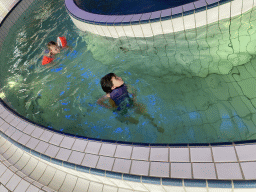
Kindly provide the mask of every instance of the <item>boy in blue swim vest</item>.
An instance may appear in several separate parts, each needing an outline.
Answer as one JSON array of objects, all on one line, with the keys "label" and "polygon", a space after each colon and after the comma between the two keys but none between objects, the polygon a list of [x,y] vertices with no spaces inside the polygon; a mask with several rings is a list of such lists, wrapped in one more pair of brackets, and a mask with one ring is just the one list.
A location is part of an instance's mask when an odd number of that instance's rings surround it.
[{"label": "boy in blue swim vest", "polygon": [[[138,124],[138,120],[128,115],[128,109],[134,107],[136,108],[135,112],[142,115],[146,118],[150,120],[151,124],[155,126],[159,132],[163,133],[164,129],[160,127],[159,127],[152,121],[154,120],[150,115],[146,113],[145,106],[144,108],[142,104],[136,103],[136,90],[129,86],[125,84],[121,77],[116,76],[114,73],[110,73],[106,75],[101,79],[101,85],[104,92],[107,94],[103,96],[96,102],[100,105],[107,108],[112,109],[117,113],[119,117],[117,118],[122,122],[127,122],[127,121],[134,124]],[[109,100],[110,105],[104,102],[108,100]],[[129,96],[129,92],[133,96],[131,97]]]}]

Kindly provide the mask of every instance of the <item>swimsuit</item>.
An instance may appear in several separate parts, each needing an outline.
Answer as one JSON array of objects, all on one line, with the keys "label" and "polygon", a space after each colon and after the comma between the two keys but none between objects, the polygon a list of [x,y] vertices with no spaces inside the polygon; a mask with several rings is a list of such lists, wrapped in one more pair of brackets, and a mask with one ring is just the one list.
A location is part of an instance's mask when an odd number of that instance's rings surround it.
[{"label": "swimsuit", "polygon": [[117,107],[116,111],[120,111],[122,115],[126,114],[128,109],[129,108],[133,106],[133,102],[129,95],[127,90],[127,86],[124,84],[119,87],[114,89],[110,94],[110,98],[114,101],[117,106]]}]

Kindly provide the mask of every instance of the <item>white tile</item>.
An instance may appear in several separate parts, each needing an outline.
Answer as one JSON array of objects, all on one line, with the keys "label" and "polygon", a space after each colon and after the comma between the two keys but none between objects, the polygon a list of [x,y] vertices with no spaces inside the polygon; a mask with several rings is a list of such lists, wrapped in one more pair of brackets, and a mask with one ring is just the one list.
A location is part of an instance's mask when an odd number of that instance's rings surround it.
[{"label": "white tile", "polygon": [[226,19],[226,18],[230,18],[230,6],[231,6],[230,2],[224,4],[220,6],[219,7],[219,20]]},{"label": "white tile", "polygon": [[88,143],[88,141],[83,139],[76,139],[72,147],[72,150],[81,151],[79,152],[84,152],[85,149]]},{"label": "white tile", "polygon": [[95,25],[96,30],[97,30],[99,35],[104,36],[105,36],[105,35],[104,31],[103,31],[101,26],[99,25]]},{"label": "white tile", "polygon": [[128,185],[125,181],[118,179],[109,178],[109,180],[115,184],[118,188],[123,188],[132,189],[131,186]]},{"label": "white tile", "polygon": [[76,184],[76,185],[73,192],[83,192],[88,190],[90,181],[84,179],[78,178]]},{"label": "white tile", "polygon": [[113,38],[118,38],[119,37],[114,26],[107,26],[108,29],[110,33]]},{"label": "white tile", "polygon": [[2,176],[7,169],[7,167],[3,164],[0,162],[0,178]]},{"label": "white tile", "polygon": [[4,122],[0,127],[0,131],[5,132],[10,126],[8,123]]},{"label": "white tile", "polygon": [[112,37],[109,31],[107,26],[102,26],[101,24],[101,27],[104,32],[105,36],[110,37]]},{"label": "white tile", "polygon": [[123,29],[126,35],[126,36],[131,37],[135,37],[134,34],[133,30],[131,26],[132,25],[126,25],[122,27],[124,28]]},{"label": "white tile", "polygon": [[[56,191],[46,186],[45,185],[42,189],[47,192],[56,192]],[[42,190],[42,192],[43,192],[43,191]]]},{"label": "white tile", "polygon": [[245,0],[247,1],[243,1],[242,13],[243,13],[251,9],[252,9],[254,2],[254,0]]},{"label": "white tile", "polygon": [[185,30],[192,29],[196,27],[195,22],[195,18],[194,14],[190,14],[192,15],[187,15],[183,17],[184,20]]},{"label": "white tile", "polygon": [[28,123],[24,121],[20,121],[20,123],[15,127],[21,131],[23,131],[28,124]]},{"label": "white tile", "polygon": [[0,137],[0,148],[3,144],[4,146],[4,144],[7,140],[1,136]]},{"label": "white tile", "polygon": [[184,27],[183,18],[181,17],[177,17],[179,18],[172,19],[173,26],[174,30],[174,32],[180,31],[184,31],[185,30]]},{"label": "white tile", "polygon": [[20,118],[16,117],[10,122],[10,126],[11,124],[14,128],[15,127],[22,121]]},{"label": "white tile", "polygon": [[49,131],[44,131],[44,132],[40,137],[39,139],[45,141],[45,142],[49,142],[49,141],[53,135],[53,133]]},{"label": "white tile", "polygon": [[12,113],[8,113],[10,114],[5,118],[4,118],[7,123],[9,123],[16,118],[15,117]]},{"label": "white tile", "polygon": [[34,179],[36,181],[41,177],[45,170],[47,166],[46,164],[39,161],[39,162],[33,171],[30,175],[30,178]]},{"label": "white tile", "polygon": [[164,187],[163,189],[162,185],[156,185],[143,183],[144,186],[151,192],[165,192]]},{"label": "white tile", "polygon": [[18,170],[18,169],[11,165],[9,168],[10,170],[16,174],[16,173]]},{"label": "white tile", "polygon": [[9,162],[14,165],[21,157],[22,156],[24,152],[20,149],[17,149],[13,155],[10,159],[8,159]]},{"label": "white tile", "polygon": [[42,184],[47,186],[51,181],[56,171],[56,169],[50,166],[48,166],[45,171],[44,173],[38,181]]},{"label": "white tile", "polygon": [[10,192],[2,185],[0,185],[0,191],[3,192]]},{"label": "white tile", "polygon": [[152,31],[150,23],[146,23],[144,24],[140,24],[142,30],[143,36],[144,37],[149,37],[153,36],[153,31]]},{"label": "white tile", "polygon": [[25,134],[23,134],[18,141],[20,143],[24,145],[26,145],[26,144],[30,139],[31,137]]},{"label": "white tile", "polygon": [[125,189],[119,188],[118,192],[133,192],[133,190]]},{"label": "white tile", "polygon": [[218,6],[207,10],[207,24],[208,24],[218,21],[218,15],[219,13]]},{"label": "white tile", "polygon": [[89,28],[91,32],[95,34],[99,34],[94,24],[88,24],[90,28]]},{"label": "white tile", "polygon": [[59,146],[59,145],[63,139],[65,137],[62,135],[58,134],[54,134],[50,140],[49,143]]},{"label": "white tile", "polygon": [[28,181],[22,180],[21,181],[15,189],[14,192],[25,192],[26,191],[30,184],[31,183],[26,182]]},{"label": "white tile", "polygon": [[8,184],[7,183],[11,178],[14,174],[13,175],[13,171],[12,173],[8,168],[3,174],[0,179],[0,183],[2,183],[4,185]]},{"label": "white tile", "polygon": [[40,190],[38,188],[32,185],[30,185],[26,192],[38,192]]},{"label": "white tile", "polygon": [[17,149],[17,147],[13,145],[3,154],[2,154],[4,158],[8,160],[16,151]]},{"label": "white tile", "polygon": [[156,22],[150,23],[153,33],[154,37],[156,35],[163,34],[162,25],[161,27],[161,22],[159,21],[160,22]]},{"label": "white tile", "polygon": [[10,137],[15,133],[16,130],[17,129],[11,126],[9,126],[9,127],[5,132],[6,135]]},{"label": "white tile", "polygon": [[54,176],[49,185],[49,187],[53,189],[58,191],[64,181],[65,177],[66,177],[66,173],[59,170],[57,170]]},{"label": "white tile", "polygon": [[187,192],[208,192],[206,186],[205,188],[201,187],[200,188],[198,187],[185,187],[186,191]]},{"label": "white tile", "polygon": [[228,188],[209,188],[208,186],[208,192],[232,192],[232,189]]},{"label": "white tile", "polygon": [[109,177],[105,177],[96,175],[93,176],[96,178],[102,183],[106,185],[110,185],[115,186],[115,185],[112,181],[111,182]]},{"label": "white tile", "polygon": [[25,175],[29,175],[34,170],[37,165],[39,161],[34,158],[31,157],[26,166],[21,170]]},{"label": "white tile", "polygon": [[14,190],[21,180],[22,179],[18,176],[14,174],[7,184],[6,187],[11,191],[13,191]]},{"label": "white tile", "polygon": [[166,186],[164,184],[163,188],[167,191],[165,192],[175,192],[173,191],[178,192],[187,192],[182,188],[184,187],[180,187]]},{"label": "white tile", "polygon": [[119,37],[121,37],[126,36],[126,35],[123,29],[123,26],[114,26],[117,32]]},{"label": "white tile", "polygon": [[138,24],[134,25],[131,25],[133,32],[136,38],[137,37],[144,37],[143,34],[141,26]]},{"label": "white tile", "polygon": [[23,153],[20,159],[16,162],[14,166],[18,169],[20,170],[23,169],[23,168],[27,163],[31,157],[27,154],[25,153]]},{"label": "white tile", "polygon": [[91,192],[95,192],[93,191],[98,192],[102,192],[103,186],[103,184],[96,183],[94,182],[90,182],[89,189],[88,191]]},{"label": "white tile", "polygon": [[69,191],[73,191],[73,190],[75,186],[77,181],[77,177],[73,176],[74,175],[67,174],[65,179],[59,191],[62,192]]},{"label": "white tile", "polygon": [[142,183],[138,182],[127,181],[125,180],[126,183],[130,186],[132,186],[130,187],[134,190],[143,191],[149,191],[147,189]]},{"label": "white tile", "polygon": [[103,192],[117,192],[118,188],[112,186],[104,185],[103,190]]}]

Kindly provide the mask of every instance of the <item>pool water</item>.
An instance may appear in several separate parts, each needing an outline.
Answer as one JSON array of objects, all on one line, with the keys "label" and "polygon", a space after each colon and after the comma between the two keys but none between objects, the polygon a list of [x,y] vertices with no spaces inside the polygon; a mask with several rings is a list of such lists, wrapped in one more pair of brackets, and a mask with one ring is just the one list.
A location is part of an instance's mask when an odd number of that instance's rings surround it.
[{"label": "pool water", "polygon": [[[255,113],[256,99],[256,71],[255,48],[256,42],[255,13],[254,9],[241,16],[196,29],[170,34],[161,35],[148,38],[129,38],[111,39],[79,31],[74,25],[65,10],[63,0],[49,1],[41,1],[37,0],[32,6],[17,22],[10,30],[0,54],[1,77],[0,82],[1,87],[0,92],[1,98],[20,114],[37,123],[58,131],[86,137],[144,143],[206,143],[235,141],[256,139],[256,117]],[[99,106],[96,102],[104,93],[100,85],[100,79],[109,72],[113,72],[122,77],[126,83],[134,87],[137,91],[137,102],[145,106],[147,113],[153,120],[145,116],[132,113],[131,116],[139,123],[123,122],[119,121],[111,110]],[[42,57],[47,43],[52,40],[56,40],[57,36],[66,36],[70,48],[62,51],[57,57],[54,63],[47,66],[41,66]]]}]

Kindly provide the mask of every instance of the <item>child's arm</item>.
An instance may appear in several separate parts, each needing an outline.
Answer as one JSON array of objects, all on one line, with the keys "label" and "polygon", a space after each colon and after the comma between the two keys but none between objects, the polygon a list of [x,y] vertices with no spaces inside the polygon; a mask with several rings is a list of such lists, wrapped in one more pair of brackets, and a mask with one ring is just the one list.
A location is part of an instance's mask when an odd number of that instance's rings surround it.
[{"label": "child's arm", "polygon": [[137,92],[137,90],[133,87],[129,85],[126,85],[127,87],[128,92],[132,95],[134,102],[136,100]]},{"label": "child's arm", "polygon": [[108,94],[103,96],[97,100],[97,104],[101,105],[102,107],[109,108],[109,109],[112,108],[112,107],[108,105],[105,103],[104,104],[105,101],[110,99],[110,94]]}]

